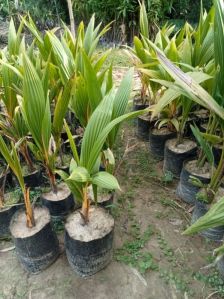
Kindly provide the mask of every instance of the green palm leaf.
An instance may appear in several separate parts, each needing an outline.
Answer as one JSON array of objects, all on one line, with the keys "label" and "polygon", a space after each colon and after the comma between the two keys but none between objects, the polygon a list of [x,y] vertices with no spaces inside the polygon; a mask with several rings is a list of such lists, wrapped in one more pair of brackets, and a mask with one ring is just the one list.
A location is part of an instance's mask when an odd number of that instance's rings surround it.
[{"label": "green palm leaf", "polygon": [[101,188],[109,189],[110,190],[114,190],[119,189],[120,191],[120,187],[118,182],[116,178],[111,174],[107,172],[102,171],[92,176],[92,184],[96,185]]},{"label": "green palm leaf", "polygon": [[223,119],[224,119],[224,109],[218,105],[218,104],[210,94],[209,94],[198,84],[188,75],[182,71],[177,67],[169,60],[168,60],[160,50],[152,44],[151,44],[153,48],[157,51],[157,55],[159,60],[161,64],[164,68],[176,81],[177,86],[181,89],[183,94],[184,94],[189,98],[206,108],[209,109],[215,113]]},{"label": "green palm leaf", "polygon": [[183,234],[186,235],[188,235],[196,233],[206,229],[215,227],[219,226],[224,225],[224,198],[221,198],[217,203],[213,204],[207,213],[203,216],[198,219],[195,223],[185,230]]},{"label": "green palm leaf", "polygon": [[[113,108],[112,119],[114,119],[124,114],[127,108],[132,86],[132,81],[134,70],[135,69],[130,69],[125,76],[122,81],[118,89],[114,98],[113,104]],[[115,142],[115,138],[116,138],[119,127],[119,125],[115,126],[108,136],[109,146],[111,148],[112,148]]]},{"label": "green palm leaf", "polygon": [[35,141],[39,148],[43,148],[45,152],[47,151],[51,134],[51,125],[50,106],[48,98],[45,98],[44,92],[43,88],[42,83],[34,67],[29,59],[25,53],[23,56],[24,77],[23,82],[23,90],[22,111],[24,118],[31,133]]},{"label": "green palm leaf", "polygon": [[17,178],[23,193],[25,193],[25,185],[21,167],[19,159],[14,145],[11,142],[12,152],[11,154],[10,151],[8,148],[1,135],[0,136],[0,151],[2,155],[13,172]]}]

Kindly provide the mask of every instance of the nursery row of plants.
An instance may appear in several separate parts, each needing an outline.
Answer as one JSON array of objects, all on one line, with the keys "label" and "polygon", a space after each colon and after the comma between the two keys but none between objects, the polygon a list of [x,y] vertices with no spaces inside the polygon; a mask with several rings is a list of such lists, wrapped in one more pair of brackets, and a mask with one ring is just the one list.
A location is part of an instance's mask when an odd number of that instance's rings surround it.
[{"label": "nursery row of plants", "polygon": [[[114,226],[114,219],[105,207],[113,203],[114,191],[120,189],[114,170],[116,163],[113,152],[120,125],[125,120],[137,117],[137,136],[149,142],[150,154],[164,161],[163,172],[179,179],[177,194],[185,202],[195,205],[192,220],[192,226],[186,230],[185,234],[199,232],[207,238],[220,241],[224,236],[222,187],[224,171],[223,123],[224,115],[222,90],[224,54],[222,47],[224,39],[224,5],[222,0],[215,0],[214,5],[208,13],[202,9],[198,26],[195,30],[187,23],[176,34],[174,26],[165,26],[159,30],[154,40],[149,40],[149,25],[145,5],[140,3],[140,37],[135,36],[133,48],[126,48],[126,52],[132,60],[141,80],[142,86],[140,96],[133,101],[133,111],[127,112],[132,86],[133,68],[128,70],[118,88],[113,81],[113,65],[105,64],[111,49],[100,54],[95,51],[101,37],[109,31],[110,24],[103,28],[99,25],[95,25],[95,16],[92,17],[87,27],[81,21],[75,38],[66,26],[57,34],[58,29],[48,30],[42,35],[30,17],[22,17],[20,25],[17,30],[12,19],[9,26],[8,46],[0,53],[1,93],[0,148],[2,169],[0,207],[0,238],[10,234],[14,242],[18,258],[25,269],[32,273],[38,273],[55,261],[60,253],[57,236],[51,226],[51,220],[58,219],[65,221],[65,245],[66,253],[70,266],[81,276],[92,275],[106,266],[111,261]],[[25,27],[33,36],[33,43],[27,46],[24,33]],[[13,188],[19,184],[23,199],[14,196]],[[33,197],[30,191],[35,187],[41,188],[39,198]],[[220,272],[224,274],[222,257],[218,260]],[[222,252],[222,246],[217,252]]]},{"label": "nursery row of plants", "polygon": [[[129,50],[129,54],[132,58],[138,70],[142,84],[140,97],[135,99],[135,109],[149,107],[149,112],[138,117],[137,133],[140,138],[149,141],[149,150],[152,155],[163,160],[163,172],[169,177],[173,177],[179,180],[176,193],[185,203],[194,205],[191,225],[183,234],[192,234],[198,232],[206,238],[219,242],[223,241],[224,228],[223,201],[224,191],[223,187],[224,165],[223,96],[223,65],[224,9],[223,2],[217,0],[209,12],[204,11],[202,6],[198,27],[194,30],[187,22],[179,32],[173,34],[174,26],[165,26],[159,30],[154,41],[149,40],[148,23],[144,3],[141,7],[141,38],[134,37],[134,48]],[[219,270],[222,275],[224,274],[223,265],[223,245],[215,250]]]}]

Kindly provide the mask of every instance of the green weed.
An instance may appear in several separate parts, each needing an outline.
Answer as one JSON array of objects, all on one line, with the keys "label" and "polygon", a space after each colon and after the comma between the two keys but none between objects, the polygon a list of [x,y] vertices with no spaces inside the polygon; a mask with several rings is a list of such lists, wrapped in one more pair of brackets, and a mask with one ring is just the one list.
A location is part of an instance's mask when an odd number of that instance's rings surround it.
[{"label": "green weed", "polygon": [[132,236],[136,238],[135,239],[130,241],[125,241],[122,247],[116,250],[115,252],[115,256],[116,260],[122,262],[138,269],[141,273],[145,273],[148,270],[156,270],[158,269],[158,265],[156,264],[152,255],[150,252],[146,252],[145,253],[144,248],[146,244],[151,238],[154,233],[152,227],[150,226],[145,230],[143,234],[140,234],[140,226],[136,223],[131,226],[135,229],[132,232]]}]

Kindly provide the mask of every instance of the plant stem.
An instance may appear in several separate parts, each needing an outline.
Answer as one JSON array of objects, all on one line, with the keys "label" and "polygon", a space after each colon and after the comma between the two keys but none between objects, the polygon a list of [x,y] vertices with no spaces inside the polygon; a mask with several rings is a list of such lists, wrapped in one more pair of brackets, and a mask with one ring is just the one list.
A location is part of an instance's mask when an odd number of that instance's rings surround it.
[{"label": "plant stem", "polygon": [[183,135],[181,131],[177,132],[177,139],[176,146],[177,146],[183,142]]},{"label": "plant stem", "polygon": [[75,24],[74,20],[73,7],[72,2],[71,0],[67,0],[68,9],[69,13],[70,22],[71,32],[74,38],[75,38],[76,34],[75,36]]},{"label": "plant stem", "polygon": [[87,191],[87,186],[83,188],[83,199],[84,199],[82,204],[81,215],[84,221],[85,226],[89,221],[89,212],[90,202]]},{"label": "plant stem", "polygon": [[56,194],[57,194],[57,188],[55,176],[54,172],[49,168],[51,167],[47,167],[47,174],[49,178],[50,183],[52,192]]},{"label": "plant stem", "polygon": [[205,163],[206,159],[206,155],[204,154],[202,150],[201,150],[198,158],[197,165],[199,168],[203,167]]},{"label": "plant stem", "polygon": [[60,161],[62,166],[66,165],[65,164],[63,157],[63,155],[62,148],[60,147],[58,152],[59,154]]},{"label": "plant stem", "polygon": [[21,152],[24,157],[25,160],[27,165],[28,165],[28,166],[30,173],[34,172],[36,170],[33,164],[33,162],[30,156],[28,151],[27,144],[24,144],[21,148]]},{"label": "plant stem", "polygon": [[185,117],[183,116],[181,120],[179,128],[179,132],[177,134],[177,145],[181,144],[183,141],[184,131],[188,115],[187,113],[187,117]]},{"label": "plant stem", "polygon": [[224,145],[223,143],[223,147],[220,160],[217,168],[215,171],[213,176],[211,180],[210,187],[214,192],[218,192],[217,191],[221,183],[221,181],[224,171]]},{"label": "plant stem", "polygon": [[208,128],[207,133],[212,134],[215,132],[217,125],[217,118],[213,116],[210,120],[209,118]]},{"label": "plant stem", "polygon": [[4,176],[2,185],[0,189],[0,209],[3,208],[5,200],[4,196],[5,190],[6,179],[8,170],[9,170],[9,166],[8,164],[6,168],[4,172],[3,170],[2,176]]},{"label": "plant stem", "polygon": [[18,0],[14,0],[14,5],[16,10],[18,10],[19,6],[19,1]]},{"label": "plant stem", "polygon": [[27,227],[31,228],[35,226],[35,221],[34,217],[33,210],[30,200],[30,197],[29,188],[25,188],[24,194],[24,198],[26,210],[26,217],[27,223]]},{"label": "plant stem", "polygon": [[0,208],[1,210],[4,206],[4,195],[2,191],[2,189],[0,189]]},{"label": "plant stem", "polygon": [[[0,191],[0,208],[1,210],[4,206],[5,199],[4,196],[4,190],[3,186],[1,186]],[[5,181],[5,177],[3,180]],[[4,182],[3,183],[4,185]]]}]

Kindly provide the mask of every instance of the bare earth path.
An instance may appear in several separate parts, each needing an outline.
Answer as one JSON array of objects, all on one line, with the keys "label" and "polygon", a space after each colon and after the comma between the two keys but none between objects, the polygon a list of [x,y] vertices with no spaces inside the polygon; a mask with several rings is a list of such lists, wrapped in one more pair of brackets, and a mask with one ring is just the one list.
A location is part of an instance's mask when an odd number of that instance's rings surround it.
[{"label": "bare earth path", "polygon": [[[72,272],[66,259],[64,251],[55,263],[41,274],[33,276],[26,273],[21,267],[17,261],[14,250],[6,252],[0,252],[0,299],[103,299],[188,299],[223,298],[217,293],[208,298],[215,290],[195,278],[195,273],[211,262],[209,258],[216,245],[208,242],[199,237],[185,237],[180,234],[188,224],[190,216],[190,209],[175,197],[176,181],[169,184],[163,183],[162,164],[151,157],[148,152],[148,144],[138,140],[135,136],[135,125],[131,121],[122,127],[120,134],[120,140],[117,145],[116,152],[119,167],[117,172],[122,190],[117,196],[112,210],[116,219],[114,259],[108,267],[90,278],[82,279]],[[0,249],[11,247],[11,242],[0,242]],[[115,76],[118,81],[124,71],[123,68],[121,72],[117,71]],[[63,233],[59,236],[63,248]],[[204,276],[207,270],[202,270]]]}]

